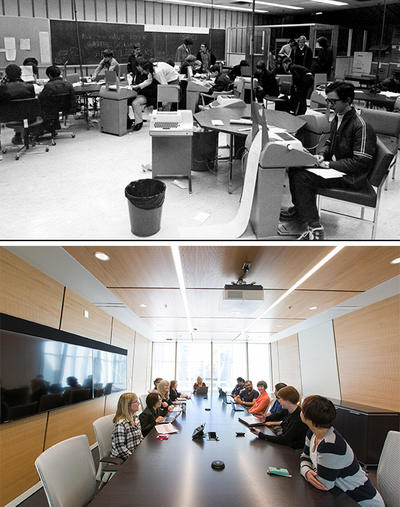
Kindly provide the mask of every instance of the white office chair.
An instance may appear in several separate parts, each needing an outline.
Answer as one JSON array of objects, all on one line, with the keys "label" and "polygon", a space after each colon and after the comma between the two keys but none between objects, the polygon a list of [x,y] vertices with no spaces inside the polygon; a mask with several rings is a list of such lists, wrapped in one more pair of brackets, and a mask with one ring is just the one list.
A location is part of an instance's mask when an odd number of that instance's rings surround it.
[{"label": "white office chair", "polygon": [[140,395],[139,398],[142,406],[142,410],[145,410],[147,405],[146,402],[147,394],[142,394],[144,395]]},{"label": "white office chair", "polygon": [[104,483],[108,481],[114,474],[117,470],[118,465],[123,463],[122,459],[110,456],[111,450],[111,437],[113,429],[113,419],[116,414],[109,414],[111,415],[104,416],[94,421],[93,426],[98,444],[99,454],[99,464],[96,479],[100,480]]},{"label": "white office chair", "polygon": [[35,465],[43,485],[48,501],[50,507],[82,507],[87,505],[93,498],[96,490],[96,481],[95,468],[87,437],[86,435],[80,435],[63,441],[51,447],[42,453],[35,461]]},{"label": "white office chair", "polygon": [[382,496],[386,507],[400,507],[400,483],[399,479],[400,475],[400,432],[396,431],[389,431],[386,438],[379,462],[377,472],[377,477],[378,489]]}]

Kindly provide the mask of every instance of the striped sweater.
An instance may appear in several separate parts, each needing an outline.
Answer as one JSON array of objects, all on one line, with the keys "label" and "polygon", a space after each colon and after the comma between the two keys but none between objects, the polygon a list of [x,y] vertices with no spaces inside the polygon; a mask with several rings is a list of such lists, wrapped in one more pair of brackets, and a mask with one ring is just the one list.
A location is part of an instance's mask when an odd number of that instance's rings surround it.
[{"label": "striped sweater", "polygon": [[310,448],[314,442],[314,434],[309,430],[306,437],[304,450],[300,458],[300,472],[306,479],[306,474],[309,470],[313,470],[317,472],[317,480],[329,489],[337,487],[348,494],[355,502],[364,507],[384,507],[384,503],[381,496],[374,487],[366,474],[361,468],[351,448],[339,433],[332,427],[330,427],[324,438],[319,444],[316,451],[316,464],[314,464],[310,456]]}]

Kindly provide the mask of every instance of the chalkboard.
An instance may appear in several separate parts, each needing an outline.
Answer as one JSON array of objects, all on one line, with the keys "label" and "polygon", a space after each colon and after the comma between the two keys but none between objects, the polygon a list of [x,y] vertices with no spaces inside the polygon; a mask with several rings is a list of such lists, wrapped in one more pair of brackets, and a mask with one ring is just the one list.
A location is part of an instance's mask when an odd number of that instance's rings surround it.
[{"label": "chalkboard", "polygon": [[[193,39],[192,53],[196,55],[200,48],[200,43],[206,43],[211,48],[217,59],[223,59],[225,52],[225,30],[210,29],[210,34],[162,32],[144,32],[144,25],[88,22],[79,22],[79,33],[83,64],[96,64],[101,60],[103,49],[112,49],[114,56],[119,63],[126,63],[135,43],[140,42],[144,57],[159,60],[175,59],[176,50],[186,37]],[[54,64],[61,65],[68,61],[69,66],[79,64],[76,23],[72,21],[50,20],[52,52]]]}]

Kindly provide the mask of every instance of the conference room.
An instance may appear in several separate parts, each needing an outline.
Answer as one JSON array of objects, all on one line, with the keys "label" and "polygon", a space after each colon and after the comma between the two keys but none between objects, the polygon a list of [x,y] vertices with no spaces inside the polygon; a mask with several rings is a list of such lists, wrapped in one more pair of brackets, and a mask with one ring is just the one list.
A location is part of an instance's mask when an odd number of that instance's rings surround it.
[{"label": "conference room", "polygon": [[[194,245],[173,243],[169,245],[5,245],[0,248],[1,375],[0,474],[0,503],[9,507],[57,505],[78,507],[86,504],[124,506],[138,503],[148,506],[264,505],[329,506],[358,505],[341,480],[331,483],[327,491],[321,491],[300,474],[300,449],[261,439],[239,420],[248,416],[246,408],[235,412],[229,399],[239,376],[261,392],[260,381],[265,382],[271,403],[285,403],[285,387],[274,394],[276,384],[284,383],[299,392],[305,423],[309,422],[307,407],[316,396],[335,409],[334,427],[354,452],[360,475],[380,493],[386,506],[398,505],[399,422],[399,266],[399,245],[260,246],[256,244],[220,245],[212,244]],[[136,415],[145,410],[156,379],[175,383],[181,403],[172,406],[176,418],[171,424],[156,424],[123,463],[106,461],[111,449],[112,422],[122,395],[130,396]],[[268,434],[269,426],[260,425],[261,432]]]},{"label": "conference room", "polygon": [[[8,100],[0,99],[1,148],[0,237],[6,240],[138,240],[144,238],[159,240],[277,240],[316,239],[339,240],[398,240],[399,160],[400,61],[399,6],[397,0],[287,0],[238,2],[203,0],[148,1],[144,0],[5,0],[0,3],[0,71],[3,88],[15,83],[31,95]],[[316,158],[330,134],[337,98],[328,97],[327,85],[337,79],[354,84],[354,104],[360,125],[370,124],[378,136],[377,148],[361,155],[369,160],[358,188],[330,189],[328,179],[345,174],[331,166],[341,162],[332,158],[327,166]],[[319,220],[288,221],[284,210],[293,204],[288,168],[323,178],[312,196],[317,202]],[[303,84],[298,83],[291,64],[304,68]],[[73,104],[65,102],[66,89],[76,97]],[[43,94],[54,93],[44,106]]]}]

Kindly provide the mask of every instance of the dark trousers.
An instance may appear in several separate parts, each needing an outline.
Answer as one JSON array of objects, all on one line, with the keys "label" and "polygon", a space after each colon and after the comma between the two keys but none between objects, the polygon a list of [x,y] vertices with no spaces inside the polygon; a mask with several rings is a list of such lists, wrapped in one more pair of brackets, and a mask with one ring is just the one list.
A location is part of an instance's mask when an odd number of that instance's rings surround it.
[{"label": "dark trousers", "polygon": [[309,224],[319,221],[319,217],[316,202],[317,189],[322,188],[352,189],[357,190],[354,186],[344,181],[342,177],[338,178],[325,179],[304,169],[298,168],[289,168],[289,178],[290,190],[293,204],[296,208],[300,221]]},{"label": "dark trousers", "polygon": [[306,100],[313,85],[313,78],[311,77],[306,79],[304,83],[299,86],[294,87],[294,86],[291,87],[290,98],[290,107],[291,111],[293,111],[295,115],[301,115],[305,113],[307,109],[307,104]]}]

